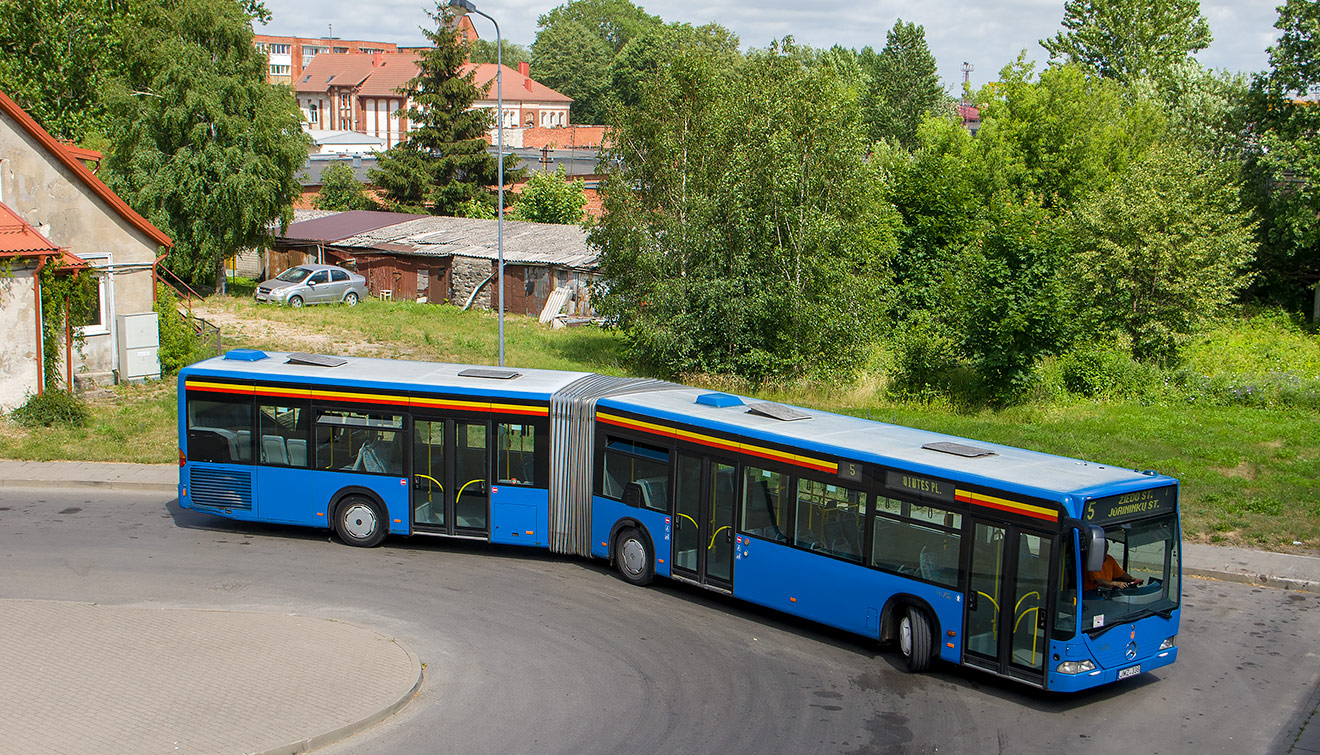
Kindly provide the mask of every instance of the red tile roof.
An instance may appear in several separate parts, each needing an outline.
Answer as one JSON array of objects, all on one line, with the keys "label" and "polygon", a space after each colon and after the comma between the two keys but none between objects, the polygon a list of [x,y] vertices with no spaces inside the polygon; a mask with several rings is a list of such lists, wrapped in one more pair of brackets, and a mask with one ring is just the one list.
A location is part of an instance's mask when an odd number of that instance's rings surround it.
[{"label": "red tile roof", "polygon": [[161,246],[173,246],[172,240],[165,234],[136,212],[45,130],[25,111],[0,90],[0,111],[14,120],[88,188],[130,224]]},{"label": "red tile roof", "polygon": [[70,253],[55,246],[38,231],[20,217],[6,205],[0,202],[0,257],[28,257],[59,256],[65,266],[86,266],[85,261]]},{"label": "red tile roof", "polygon": [[323,53],[316,56],[303,70],[302,75],[292,84],[296,92],[325,92],[332,87],[355,87],[363,83],[372,73],[372,56],[365,54],[341,54]]},{"label": "red tile roof", "polygon": [[[571,103],[573,99],[556,91],[508,66],[503,66],[503,95],[505,100],[516,101],[558,102]],[[497,93],[495,80],[497,69],[501,67],[494,64],[468,64],[463,65],[462,71],[465,75],[469,70],[476,69],[475,82],[478,88],[489,87],[486,91],[486,99],[495,100]]]},{"label": "red tile roof", "polygon": [[359,91],[359,96],[376,97],[397,96],[397,90],[418,75],[417,59],[420,55],[415,52],[403,52],[399,53],[389,53],[378,55],[379,65],[373,69]]}]

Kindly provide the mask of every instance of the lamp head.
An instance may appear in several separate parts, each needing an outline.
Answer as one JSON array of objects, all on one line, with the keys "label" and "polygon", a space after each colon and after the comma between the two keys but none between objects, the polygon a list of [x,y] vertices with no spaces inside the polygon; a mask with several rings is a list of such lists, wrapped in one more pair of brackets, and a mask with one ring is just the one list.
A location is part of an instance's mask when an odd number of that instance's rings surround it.
[{"label": "lamp head", "polygon": [[457,15],[465,15],[470,12],[476,11],[476,5],[469,0],[449,0],[448,6],[455,11]]}]

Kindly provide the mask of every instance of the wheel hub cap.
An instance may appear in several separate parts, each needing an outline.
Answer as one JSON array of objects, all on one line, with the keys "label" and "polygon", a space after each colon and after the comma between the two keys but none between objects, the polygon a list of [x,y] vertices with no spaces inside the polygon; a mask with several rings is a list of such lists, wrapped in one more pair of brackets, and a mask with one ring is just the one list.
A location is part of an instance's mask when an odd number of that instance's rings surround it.
[{"label": "wheel hub cap", "polygon": [[361,505],[353,505],[345,513],[343,519],[346,531],[353,537],[361,539],[368,537],[373,533],[376,527],[376,522],[373,512],[369,507]]},{"label": "wheel hub cap", "polygon": [[644,571],[645,549],[641,543],[634,539],[630,539],[624,542],[622,549],[622,562],[625,569],[632,574],[640,574]]}]

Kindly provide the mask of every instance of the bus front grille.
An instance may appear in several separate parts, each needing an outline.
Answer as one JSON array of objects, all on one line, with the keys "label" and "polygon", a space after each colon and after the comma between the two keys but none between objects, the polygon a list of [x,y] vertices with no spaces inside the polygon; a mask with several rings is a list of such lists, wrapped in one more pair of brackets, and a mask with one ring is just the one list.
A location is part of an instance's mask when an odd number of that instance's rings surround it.
[{"label": "bus front grille", "polygon": [[252,473],[247,471],[239,471],[215,469],[193,468],[190,472],[190,490],[193,505],[246,510],[252,510]]}]

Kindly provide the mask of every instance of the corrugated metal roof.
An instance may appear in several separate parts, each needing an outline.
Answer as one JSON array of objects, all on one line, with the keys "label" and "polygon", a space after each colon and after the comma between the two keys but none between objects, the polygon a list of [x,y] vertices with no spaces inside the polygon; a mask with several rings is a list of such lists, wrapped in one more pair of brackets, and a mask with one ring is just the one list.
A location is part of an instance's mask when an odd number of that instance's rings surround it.
[{"label": "corrugated metal roof", "polygon": [[382,227],[396,224],[402,219],[420,218],[424,216],[385,212],[360,210],[337,213],[290,225],[282,237],[289,240],[308,241],[337,242]]},{"label": "corrugated metal roof", "polygon": [[[397,215],[404,221],[367,230],[358,234],[338,239],[334,245],[343,248],[378,249],[422,256],[458,256],[495,260],[498,256],[498,222],[493,220],[431,216]],[[587,234],[580,226],[506,221],[504,231],[504,257],[507,264],[540,264],[582,269],[595,268],[599,254],[587,244]]]}]

